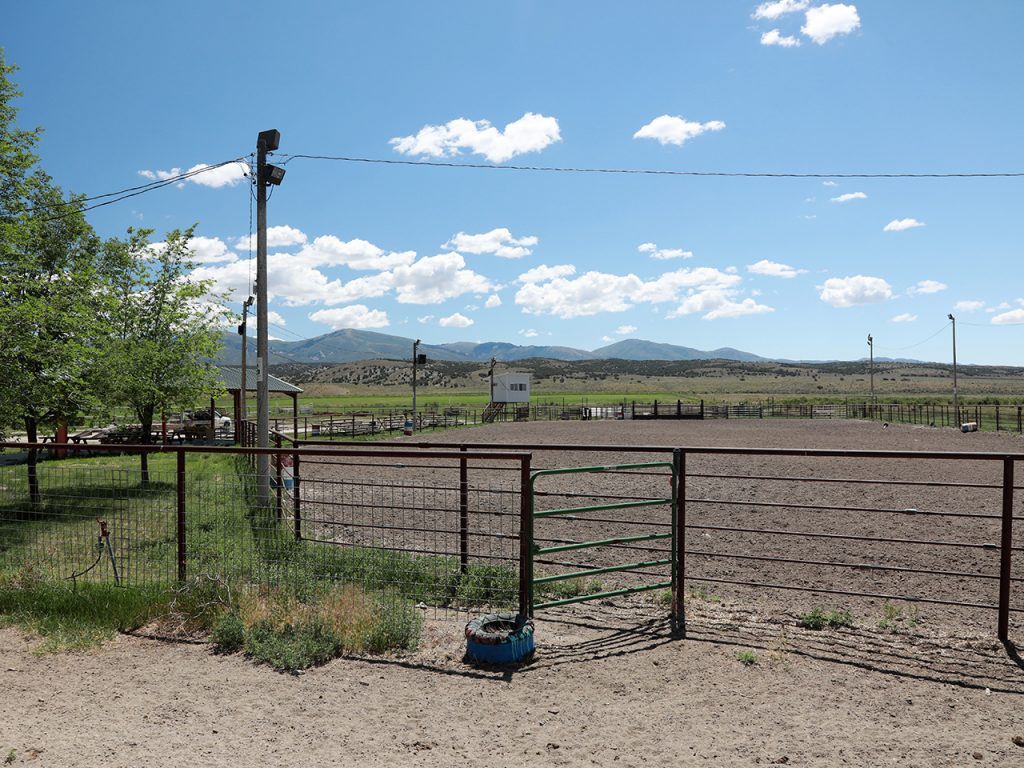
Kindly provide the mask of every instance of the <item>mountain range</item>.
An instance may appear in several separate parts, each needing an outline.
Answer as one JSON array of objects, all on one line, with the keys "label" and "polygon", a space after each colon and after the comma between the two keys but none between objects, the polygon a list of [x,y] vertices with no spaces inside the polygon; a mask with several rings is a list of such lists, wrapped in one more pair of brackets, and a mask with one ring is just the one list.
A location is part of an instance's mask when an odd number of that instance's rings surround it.
[{"label": "mountain range", "polygon": [[[720,359],[745,362],[767,361],[767,358],[732,348],[704,350],[683,346],[635,339],[627,339],[590,351],[561,346],[519,345],[503,342],[459,342],[438,345],[420,344],[419,351],[430,359],[458,362],[487,362],[493,357],[503,363],[531,358],[543,358],[565,361],[575,361],[609,359],[682,361],[689,360]],[[373,359],[411,360],[414,339],[354,329],[342,329],[310,339],[297,341],[271,340],[269,346],[271,365],[291,363],[342,363]],[[239,365],[241,358],[241,336],[226,332],[223,337],[224,344],[218,362],[225,365]],[[255,365],[256,341],[250,337],[248,341],[248,364]]]}]

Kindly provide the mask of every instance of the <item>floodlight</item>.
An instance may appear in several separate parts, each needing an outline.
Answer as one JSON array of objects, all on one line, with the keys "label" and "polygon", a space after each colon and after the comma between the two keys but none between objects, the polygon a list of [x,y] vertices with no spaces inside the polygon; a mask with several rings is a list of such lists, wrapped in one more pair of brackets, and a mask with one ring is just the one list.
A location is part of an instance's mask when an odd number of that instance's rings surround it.
[{"label": "floodlight", "polygon": [[269,130],[263,131],[258,134],[258,147],[261,142],[265,151],[271,152],[277,150],[280,144],[280,132],[274,128]]},{"label": "floodlight", "polygon": [[268,164],[265,167],[265,183],[269,185],[280,185],[284,177],[286,172],[284,168]]}]

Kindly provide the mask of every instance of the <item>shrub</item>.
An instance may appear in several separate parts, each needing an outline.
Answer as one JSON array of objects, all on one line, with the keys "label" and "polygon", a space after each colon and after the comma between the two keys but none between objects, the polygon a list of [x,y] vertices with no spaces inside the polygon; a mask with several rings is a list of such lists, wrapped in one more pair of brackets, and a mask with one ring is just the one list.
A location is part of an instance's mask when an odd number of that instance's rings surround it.
[{"label": "shrub", "polygon": [[798,619],[798,625],[804,628],[814,630],[821,630],[827,628],[853,627],[853,619],[851,613],[846,610],[835,609],[828,613],[824,612],[819,606],[807,613],[801,614]]},{"label": "shrub", "polygon": [[216,651],[220,653],[233,653],[241,650],[244,644],[245,626],[237,612],[232,610],[225,612],[214,626],[211,635],[211,640]]}]

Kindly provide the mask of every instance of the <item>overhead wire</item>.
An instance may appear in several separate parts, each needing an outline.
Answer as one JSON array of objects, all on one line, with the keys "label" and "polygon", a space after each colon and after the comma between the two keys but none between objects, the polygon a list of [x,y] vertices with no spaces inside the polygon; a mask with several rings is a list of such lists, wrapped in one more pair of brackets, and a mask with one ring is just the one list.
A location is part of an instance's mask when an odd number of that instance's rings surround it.
[{"label": "overhead wire", "polygon": [[943,326],[926,338],[921,341],[911,345],[902,347],[884,347],[877,351],[884,352],[900,352],[918,347],[933,339],[952,325],[952,323],[948,322]]},{"label": "overhead wire", "polygon": [[895,178],[1013,178],[1024,177],[1024,172],[975,172],[873,173],[768,172],[688,171],[680,170],[545,166],[452,162],[428,160],[408,160],[331,155],[273,152],[274,157],[283,157],[285,165],[295,159],[303,159],[372,164],[410,166],[568,173],[657,175],[700,177],[777,178],[850,179]]},{"label": "overhead wire", "polygon": [[[32,209],[29,213],[34,214],[38,210],[73,207],[73,209],[42,219],[45,222],[59,220],[73,215],[109,205],[184,181],[200,174],[234,163],[244,162],[247,156],[243,156],[208,165],[166,178],[108,193],[62,201]],[[103,200],[92,205],[81,205],[85,202]]]}]

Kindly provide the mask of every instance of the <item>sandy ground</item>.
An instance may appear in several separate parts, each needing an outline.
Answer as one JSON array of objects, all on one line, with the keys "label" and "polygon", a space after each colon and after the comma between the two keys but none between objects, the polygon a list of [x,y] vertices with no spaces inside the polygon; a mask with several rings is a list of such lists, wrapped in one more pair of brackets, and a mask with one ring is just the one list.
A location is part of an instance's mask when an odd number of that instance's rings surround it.
[{"label": "sandy ground", "polygon": [[[464,662],[461,628],[455,621],[429,620],[420,649],[407,657],[339,660],[296,677],[278,674],[238,656],[216,656],[203,644],[172,642],[145,635],[122,636],[89,655],[36,656],[33,639],[11,629],[0,630],[0,754],[15,763],[44,766],[299,765],[548,765],[899,765],[903,766],[1024,765],[1024,717],[1024,663],[1014,647],[996,642],[990,621],[976,625],[935,616],[920,624],[881,630],[876,615],[858,613],[855,627],[817,632],[797,627],[792,606],[780,597],[765,603],[755,591],[738,589],[718,596],[689,596],[686,639],[671,638],[664,610],[648,594],[545,611],[537,625],[538,654],[532,663],[517,669],[479,669]],[[1019,438],[903,428],[880,431],[877,425],[766,423],[744,426],[686,423],[577,425],[579,438],[592,444],[614,442],[614,431],[645,443],[727,445],[833,444],[837,447],[1020,451]],[[507,439],[563,442],[567,436],[546,425],[508,425]],[[736,655],[751,651],[755,662],[747,667]],[[1021,640],[1018,622],[1010,636]]]},{"label": "sandy ground", "polygon": [[[998,644],[980,637],[881,633],[871,628],[815,633],[722,605],[692,605],[688,639],[672,639],[658,611],[635,601],[554,614],[537,624],[540,650],[534,663],[516,670],[480,670],[463,663],[459,628],[449,621],[430,624],[422,649],[409,658],[343,659],[295,677],[278,674],[238,656],[216,657],[204,646],[125,636],[88,655],[33,656],[31,641],[10,630],[0,631],[0,677],[5,692],[0,707],[0,750],[15,750],[15,763],[48,766],[425,765],[668,765],[943,766],[1024,764],[1024,706],[1024,664]],[[737,658],[738,651],[753,651],[757,663],[745,667]]]}]

